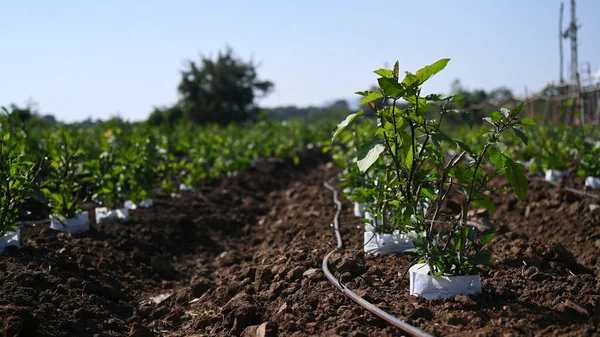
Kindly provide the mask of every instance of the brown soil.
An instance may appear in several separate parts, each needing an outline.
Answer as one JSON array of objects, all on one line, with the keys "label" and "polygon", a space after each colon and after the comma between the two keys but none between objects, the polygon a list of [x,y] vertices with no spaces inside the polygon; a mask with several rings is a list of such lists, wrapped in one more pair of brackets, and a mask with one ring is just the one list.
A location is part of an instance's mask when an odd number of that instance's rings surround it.
[{"label": "brown soil", "polygon": [[[336,175],[341,171],[318,151],[308,151],[298,167],[287,161],[269,160],[246,172],[211,182],[197,192],[185,194],[182,199],[158,198],[153,208],[133,210],[131,223],[124,225],[93,225],[90,233],[71,235],[50,230],[47,226],[25,228],[22,233],[23,248],[0,252],[0,336],[305,336],[309,335],[342,336],[399,336],[401,332],[349,300],[327,281],[321,269],[322,259],[335,243],[331,222],[336,210],[330,192],[322,186],[327,179],[336,187]],[[343,200],[343,210],[340,220],[342,236],[347,249],[331,257],[331,269],[351,289],[386,311],[430,333],[443,336],[554,335],[587,336],[600,335],[600,270],[597,263],[600,250],[600,209],[593,206],[600,201],[573,195],[544,182],[531,182],[528,200],[523,203],[512,197],[493,195],[499,210],[491,217],[501,234],[493,240],[494,265],[484,270],[482,295],[430,301],[408,296],[408,281],[399,278],[413,256],[365,256],[362,252],[363,230],[349,202]],[[383,288],[399,287],[390,293]]]}]

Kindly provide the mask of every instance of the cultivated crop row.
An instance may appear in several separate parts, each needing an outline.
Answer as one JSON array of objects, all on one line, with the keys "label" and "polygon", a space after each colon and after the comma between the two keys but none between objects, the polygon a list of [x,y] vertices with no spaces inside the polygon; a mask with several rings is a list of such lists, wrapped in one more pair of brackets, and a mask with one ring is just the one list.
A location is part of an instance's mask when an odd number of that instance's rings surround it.
[{"label": "cultivated crop row", "polygon": [[265,119],[249,125],[208,126],[180,125],[173,127],[155,127],[142,123],[129,123],[113,121],[89,126],[64,125],[49,127],[23,122],[11,111],[4,109],[1,117],[0,160],[1,183],[0,190],[0,236],[3,240],[2,246],[9,244],[18,245],[19,224],[29,220],[51,219],[51,228],[74,233],[89,230],[88,214],[82,211],[82,204],[91,202],[99,206],[95,210],[96,221],[128,221],[128,209],[151,206],[153,197],[158,193],[167,193],[177,198],[179,191],[190,190],[210,179],[244,170],[269,156],[288,157],[298,162],[297,150],[320,145],[328,139],[333,126],[325,122],[315,125],[294,121],[276,123]]}]

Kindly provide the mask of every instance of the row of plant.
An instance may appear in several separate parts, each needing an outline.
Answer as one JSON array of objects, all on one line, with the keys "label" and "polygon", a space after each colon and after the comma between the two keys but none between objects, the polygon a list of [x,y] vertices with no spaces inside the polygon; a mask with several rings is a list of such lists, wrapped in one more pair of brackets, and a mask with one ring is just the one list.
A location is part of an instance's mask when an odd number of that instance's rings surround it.
[{"label": "row of plant", "polygon": [[86,126],[63,125],[46,128],[30,125],[21,121],[5,107],[1,116],[0,169],[2,176],[0,191],[0,238],[8,232],[18,232],[19,221],[50,217],[52,228],[76,232],[88,230],[87,214],[80,207],[88,201],[103,206],[96,208],[96,219],[123,221],[128,220],[128,208],[149,206],[158,192],[176,196],[179,191],[192,189],[210,179],[245,169],[266,157],[273,156],[293,158],[295,163],[299,161],[298,150],[320,145],[330,137],[329,131],[335,124],[327,125],[327,119],[316,125],[297,121],[273,122],[263,117],[255,123],[243,125],[230,124],[226,126],[210,125],[205,126],[179,125],[172,127],[154,127],[144,123],[111,122]]},{"label": "row of plant", "polygon": [[[335,161],[343,167],[342,184],[345,196],[356,203],[356,213],[365,223],[365,251],[383,254],[402,252],[417,253],[416,264],[410,268],[411,294],[429,298],[450,296],[460,293],[469,294],[481,291],[480,266],[491,263],[491,252],[484,248],[494,235],[493,231],[481,233],[468,224],[471,208],[481,208],[493,212],[496,208],[489,196],[491,179],[499,175],[504,176],[510,183],[514,192],[522,200],[526,199],[528,185],[525,166],[514,159],[513,134],[523,143],[528,145],[527,127],[537,125],[533,120],[521,117],[522,104],[513,110],[502,109],[484,118],[486,123],[475,133],[458,134],[450,132],[456,125],[445,125],[445,121],[450,114],[458,114],[469,129],[474,127],[469,112],[452,109],[452,105],[463,98],[459,95],[443,96],[435,94],[424,95],[421,88],[427,80],[445,68],[449,60],[442,59],[413,73],[407,72],[401,80],[397,61],[393,69],[377,69],[379,87],[377,91],[363,91],[356,93],[363,97],[361,104],[367,104],[370,110],[362,110],[350,115],[336,127],[329,149]],[[462,197],[462,210],[456,214],[441,214],[440,210],[450,193],[459,193]]]},{"label": "row of plant", "polygon": [[[543,124],[530,128],[528,136],[522,133],[515,133],[508,136],[506,142],[512,155],[526,165],[530,172],[543,172],[550,181],[566,176],[572,171],[581,177],[588,178],[588,181],[592,181],[594,177],[600,179],[600,131],[596,124],[578,125],[565,125]],[[470,146],[476,147],[480,145],[481,138],[476,135],[483,130],[463,130],[455,130],[452,134],[467,134],[466,143]],[[526,144],[520,141],[525,138]]]}]

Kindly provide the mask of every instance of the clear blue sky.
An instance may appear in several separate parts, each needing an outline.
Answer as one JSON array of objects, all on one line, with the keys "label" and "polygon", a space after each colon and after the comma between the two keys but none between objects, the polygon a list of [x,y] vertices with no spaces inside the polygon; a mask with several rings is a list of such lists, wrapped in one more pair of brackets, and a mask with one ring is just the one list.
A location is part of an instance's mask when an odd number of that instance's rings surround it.
[{"label": "clear blue sky", "polygon": [[[275,92],[261,101],[261,106],[296,105],[318,105],[340,98],[352,98],[355,91],[367,89],[376,82],[373,70],[398,59],[402,70],[414,71],[445,56],[452,59],[447,68],[426,87],[427,91],[448,92],[453,79],[458,78],[468,88],[490,89],[504,84],[520,95],[526,85],[531,92],[558,78],[558,16],[560,0],[455,0],[323,1],[259,0],[252,1],[152,0],[105,0],[101,1],[65,0],[0,1],[0,105],[23,104],[30,97],[39,103],[41,113],[51,113],[63,121],[81,120],[88,117],[104,119],[117,113],[129,120],[145,120],[153,106],[175,103],[180,71],[186,59],[199,59],[199,54],[214,55],[228,44],[240,58],[260,61],[259,76],[275,82]],[[600,14],[600,0],[578,0],[577,16],[583,26],[579,33],[579,58],[581,63],[589,61],[595,73],[600,67]],[[565,41],[565,73],[568,77],[569,43]],[[565,27],[570,16],[569,1],[565,0]]]}]

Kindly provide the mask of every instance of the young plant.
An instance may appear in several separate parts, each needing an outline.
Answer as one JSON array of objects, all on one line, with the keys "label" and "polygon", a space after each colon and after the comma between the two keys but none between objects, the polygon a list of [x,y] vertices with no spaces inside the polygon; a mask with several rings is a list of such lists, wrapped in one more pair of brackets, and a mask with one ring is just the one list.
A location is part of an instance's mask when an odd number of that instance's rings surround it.
[{"label": "young plant", "polygon": [[126,168],[120,178],[119,185],[122,186],[121,190],[123,197],[131,201],[135,204],[152,197],[152,189],[158,181],[158,176],[156,172],[156,160],[157,156],[156,145],[154,141],[154,137],[149,137],[144,141],[135,143],[122,149],[122,155]]},{"label": "young plant", "polygon": [[99,158],[91,159],[84,164],[87,171],[87,177],[83,179],[85,182],[93,184],[94,194],[93,192],[92,200],[110,209],[116,209],[122,207],[124,202],[124,197],[121,193],[121,189],[120,182],[122,178],[121,176],[125,170],[125,166],[120,161],[112,152],[106,151],[101,154]]},{"label": "young plant", "polygon": [[3,130],[0,140],[0,237],[10,231],[14,231],[18,229],[17,221],[26,211],[24,206],[27,200],[32,198],[42,202],[46,202],[45,196],[40,192],[38,184],[38,176],[43,169],[45,164],[45,158],[42,158],[39,163],[33,163],[22,160],[22,150],[19,143],[12,139],[10,131]]},{"label": "young plant", "polygon": [[[517,116],[522,110],[523,104],[511,111],[503,109],[483,119],[493,128],[489,131],[485,129],[477,135],[483,138],[482,148],[471,149],[464,141],[451,138],[441,127],[446,114],[456,113],[472,128],[472,121],[468,113],[451,109],[451,104],[461,99],[460,95],[443,97],[439,95],[421,96],[422,85],[431,77],[445,68],[450,59],[442,59],[413,73],[407,72],[403,80],[399,81],[399,65],[397,61],[393,69],[377,69],[379,87],[377,91],[365,91],[356,93],[364,97],[361,104],[368,104],[372,111],[366,113],[362,110],[347,117],[333,132],[333,140],[358,116],[367,116],[377,121],[377,130],[359,146],[356,163],[361,173],[366,174],[370,169],[380,171],[376,189],[378,195],[377,202],[373,207],[382,223],[383,230],[397,229],[403,232],[408,232],[421,261],[429,265],[431,273],[437,275],[468,275],[478,272],[477,265],[489,263],[490,252],[481,248],[494,236],[489,232],[480,237],[474,228],[467,225],[467,215],[471,206],[482,207],[492,212],[496,207],[485,192],[488,183],[495,175],[503,175],[511,184],[519,198],[524,199],[527,193],[527,183],[524,166],[511,160],[507,145],[501,142],[502,135],[511,129],[522,141],[527,142],[527,137],[521,126],[536,124],[530,119],[519,120]],[[451,230],[439,231],[437,226],[440,209],[451,192],[463,194],[462,211],[443,222]],[[445,156],[447,146],[454,147],[456,154],[449,158]],[[490,161],[496,169],[484,171],[484,166]],[[378,106],[374,104],[376,100],[384,102]],[[471,159],[465,163],[467,153]]]},{"label": "young plant", "polygon": [[75,145],[71,137],[64,129],[59,136],[59,141],[51,144],[49,150],[52,159],[51,166],[50,177],[44,184],[44,191],[49,197],[51,206],[53,210],[53,215],[56,219],[64,224],[65,220],[75,218],[82,211],[80,207],[85,200],[85,191],[81,183],[81,177],[82,169],[81,164],[83,152],[79,147]]}]

